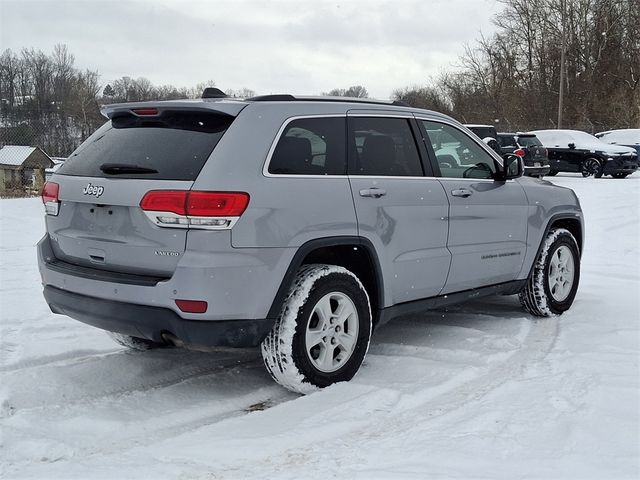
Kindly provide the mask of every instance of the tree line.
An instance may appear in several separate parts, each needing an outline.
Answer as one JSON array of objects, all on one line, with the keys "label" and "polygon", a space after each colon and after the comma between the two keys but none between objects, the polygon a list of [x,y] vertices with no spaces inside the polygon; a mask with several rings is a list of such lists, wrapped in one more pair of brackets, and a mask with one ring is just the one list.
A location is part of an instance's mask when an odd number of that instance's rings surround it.
[{"label": "tree line", "polygon": [[[496,33],[467,46],[456,67],[418,85],[401,87],[393,91],[392,98],[416,107],[428,108],[448,114],[465,123],[495,123],[499,130],[523,130],[558,127],[559,78],[563,78],[564,104],[561,117],[562,127],[580,129],[591,132],[615,128],[640,127],[640,7],[637,0],[498,0],[504,7],[494,18]],[[98,71],[77,68],[73,56],[64,45],[57,45],[51,54],[32,49],[23,49],[19,54],[7,49],[0,56],[0,144],[39,145],[52,156],[66,156],[105,120],[99,113],[100,104],[199,97],[204,87],[216,85],[213,80],[187,88],[154,84],[146,78],[122,77],[102,87]],[[335,96],[368,97],[366,87],[357,85],[322,93]],[[250,97],[257,93],[247,88],[225,91],[229,96]],[[566,60],[561,68],[562,51]]]},{"label": "tree line", "polygon": [[[8,49],[0,54],[0,147],[6,144],[39,146],[51,156],[67,156],[106,120],[100,113],[100,105],[113,103],[155,100],[168,100],[200,97],[205,87],[215,85],[214,81],[200,83],[190,88],[180,88],[170,85],[155,85],[145,77],[135,78],[124,76],[102,87],[99,72],[90,70],[83,70],[75,66],[75,58],[65,45],[56,45],[50,55],[36,49],[24,49],[18,54]],[[227,96],[246,97],[254,96],[255,92],[247,88],[226,90]]]},{"label": "tree line", "polygon": [[[482,38],[473,45],[467,46],[459,61],[459,68],[452,72],[445,72],[423,85],[398,89],[393,94],[394,98],[416,106],[435,109],[468,123],[494,123],[504,130],[525,130],[539,128],[571,128],[594,132],[617,128],[640,128],[640,3],[636,0],[499,0],[504,8],[493,20],[497,29],[492,36]],[[564,95],[561,125],[557,125],[562,53],[564,48],[565,58],[563,77]]]}]

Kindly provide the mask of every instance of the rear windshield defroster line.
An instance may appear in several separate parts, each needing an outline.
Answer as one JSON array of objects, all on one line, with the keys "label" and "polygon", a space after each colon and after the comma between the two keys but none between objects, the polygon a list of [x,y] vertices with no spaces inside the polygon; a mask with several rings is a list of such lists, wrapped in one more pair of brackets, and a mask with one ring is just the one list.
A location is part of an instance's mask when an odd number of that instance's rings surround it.
[{"label": "rear windshield defroster line", "polygon": [[[131,178],[193,181],[234,119],[233,116],[218,113],[200,112],[165,111],[157,117],[147,118],[126,114],[114,117],[86,140],[67,160],[57,173],[64,175],[109,178]],[[106,164],[118,165],[118,169],[100,168]]]}]

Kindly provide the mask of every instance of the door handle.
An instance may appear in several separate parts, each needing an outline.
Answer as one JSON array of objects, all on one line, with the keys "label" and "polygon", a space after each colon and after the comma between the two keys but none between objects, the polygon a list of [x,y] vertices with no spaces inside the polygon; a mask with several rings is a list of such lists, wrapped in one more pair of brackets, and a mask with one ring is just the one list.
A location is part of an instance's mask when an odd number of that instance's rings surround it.
[{"label": "door handle", "polygon": [[360,196],[364,197],[368,197],[379,198],[383,196],[387,193],[385,190],[374,187],[373,188],[365,189],[361,189],[359,192]]},{"label": "door handle", "polygon": [[451,191],[451,195],[453,196],[466,198],[472,195],[473,192],[471,190],[464,188],[460,189],[455,189]]}]

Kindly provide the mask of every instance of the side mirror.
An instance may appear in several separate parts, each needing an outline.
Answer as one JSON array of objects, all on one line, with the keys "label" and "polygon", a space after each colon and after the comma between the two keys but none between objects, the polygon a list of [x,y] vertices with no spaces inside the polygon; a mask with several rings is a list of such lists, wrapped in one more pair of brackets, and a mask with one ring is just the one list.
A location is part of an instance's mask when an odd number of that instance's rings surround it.
[{"label": "side mirror", "polygon": [[497,169],[496,180],[503,181],[521,177],[524,173],[524,162],[521,156],[513,154],[507,154],[503,156],[503,165],[496,164]]},{"label": "side mirror", "polygon": [[568,143],[568,147],[571,149],[575,149],[576,147],[575,143],[571,142],[572,143]]},{"label": "side mirror", "polygon": [[484,143],[491,148],[497,153],[501,156],[501,149],[496,139],[492,137],[486,137],[482,139]]}]

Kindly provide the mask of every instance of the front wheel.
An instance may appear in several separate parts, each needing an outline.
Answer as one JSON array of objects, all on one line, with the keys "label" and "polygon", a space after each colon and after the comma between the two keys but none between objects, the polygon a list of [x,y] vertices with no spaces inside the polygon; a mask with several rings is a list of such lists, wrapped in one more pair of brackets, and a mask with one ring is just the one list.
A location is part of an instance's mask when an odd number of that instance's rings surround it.
[{"label": "front wheel", "polygon": [[580,272],[580,256],[577,243],[571,232],[562,228],[550,230],[544,240],[542,248],[535,263],[532,273],[519,297],[521,303],[528,312],[537,316],[546,316],[559,315],[570,308],[574,300],[578,287]]},{"label": "front wheel", "polygon": [[261,345],[262,356],[267,369],[275,381],[286,388],[298,393],[306,394],[337,382],[350,380],[359,370],[368,348],[372,327],[372,317],[368,294],[358,278],[351,272],[340,266],[314,264],[303,266],[298,272],[283,305],[281,312],[272,329]]},{"label": "front wheel", "polygon": [[583,177],[588,177],[592,175],[596,178],[601,178],[603,174],[602,166],[600,161],[595,158],[587,158],[582,164],[581,168],[581,172]]}]

